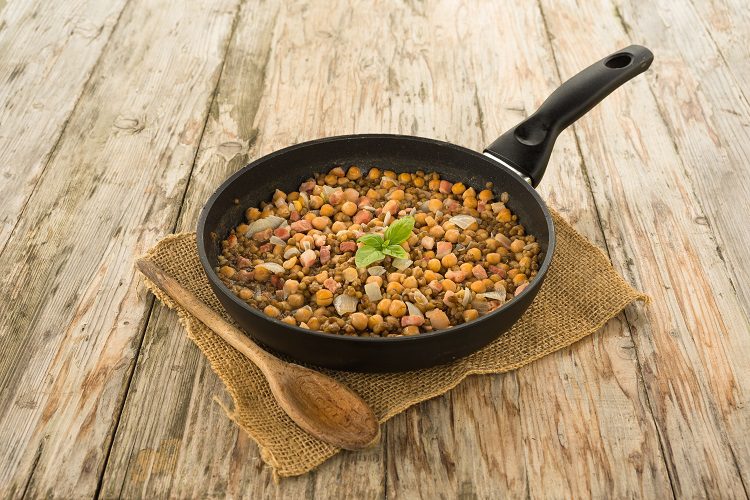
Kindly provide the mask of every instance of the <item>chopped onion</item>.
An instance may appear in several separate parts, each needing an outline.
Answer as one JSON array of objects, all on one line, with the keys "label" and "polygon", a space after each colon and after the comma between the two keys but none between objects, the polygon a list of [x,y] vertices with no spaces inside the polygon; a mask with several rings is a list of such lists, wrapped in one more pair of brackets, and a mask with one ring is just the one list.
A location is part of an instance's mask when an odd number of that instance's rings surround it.
[{"label": "chopped onion", "polygon": [[496,214],[500,212],[505,207],[504,203],[500,202],[495,202],[497,203],[493,203],[490,205],[493,212],[494,213]]},{"label": "chopped onion", "polygon": [[309,205],[309,196],[306,192],[302,191],[300,191],[299,195],[303,205],[307,209]]},{"label": "chopped onion", "polygon": [[498,300],[504,303],[506,299],[506,295],[504,293],[494,292],[487,292],[483,294],[482,294],[484,298],[492,300]]},{"label": "chopped onion", "polygon": [[284,259],[288,259],[293,256],[298,255],[300,254],[300,250],[295,247],[289,247],[284,253]]},{"label": "chopped onion", "polygon": [[387,226],[389,223],[392,215],[391,212],[386,212],[386,215],[384,216],[383,227]]},{"label": "chopped onion", "polygon": [[438,218],[442,217],[443,216],[443,212],[441,210],[437,210],[435,213],[435,217]]},{"label": "chopped onion", "polygon": [[386,269],[382,266],[372,266],[374,267],[369,267],[367,270],[369,275],[374,276],[381,276],[386,273]]},{"label": "chopped onion", "polygon": [[398,258],[394,258],[392,262],[393,266],[397,269],[401,271],[402,271],[408,268],[413,262],[412,260],[408,259]]},{"label": "chopped onion", "polygon": [[365,285],[364,288],[367,296],[369,300],[373,302],[378,301],[382,299],[382,294],[380,288],[378,284],[374,282],[370,282]]},{"label": "chopped onion", "polygon": [[376,208],[369,205],[365,205],[361,207],[362,209],[367,210],[373,212],[374,212],[377,210]]},{"label": "chopped onion", "polygon": [[278,245],[285,246],[286,244],[286,242],[280,238],[274,235],[270,237],[269,241],[274,245]]},{"label": "chopped onion", "polygon": [[416,207],[413,207],[408,213],[409,216],[413,216],[416,212]]},{"label": "chopped onion", "polygon": [[249,225],[245,235],[249,237],[261,231],[268,229],[274,229],[280,226],[285,219],[273,215],[271,215],[258,220],[253,222]]},{"label": "chopped onion", "polygon": [[414,299],[417,304],[424,305],[428,304],[428,300],[426,296],[418,289],[413,293],[413,295]]},{"label": "chopped onion", "polygon": [[340,316],[348,313],[352,313],[357,310],[358,300],[356,297],[349,296],[349,295],[342,294],[333,299],[333,304],[337,312]]},{"label": "chopped onion", "polygon": [[449,221],[462,229],[466,229],[474,223],[477,222],[475,218],[469,215],[461,214],[462,215],[457,215],[450,218]]},{"label": "chopped onion", "polygon": [[472,298],[472,291],[467,288],[463,289],[464,293],[462,304],[464,308],[465,307],[471,302]]},{"label": "chopped onion", "polygon": [[417,316],[423,318],[424,318],[424,316],[422,312],[417,306],[412,303],[407,301],[406,303],[408,311],[410,316]]},{"label": "chopped onion", "polygon": [[303,240],[302,245],[305,250],[310,250],[311,248],[311,243],[308,241],[304,241]]},{"label": "chopped onion", "polygon": [[262,267],[274,274],[284,273],[285,269],[279,264],[271,262],[267,262],[267,263],[260,264],[255,267]]}]

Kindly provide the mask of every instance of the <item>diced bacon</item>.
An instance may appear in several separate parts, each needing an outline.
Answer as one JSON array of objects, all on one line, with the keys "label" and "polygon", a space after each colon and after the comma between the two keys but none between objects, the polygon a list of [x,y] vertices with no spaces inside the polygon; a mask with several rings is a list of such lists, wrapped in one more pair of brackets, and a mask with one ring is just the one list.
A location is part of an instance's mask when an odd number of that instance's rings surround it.
[{"label": "diced bacon", "polygon": [[441,180],[439,186],[439,191],[440,193],[447,194],[451,193],[452,183],[446,180]]},{"label": "diced bacon", "polygon": [[262,253],[271,251],[273,247],[273,246],[271,243],[267,243],[262,245],[258,248],[258,251]]},{"label": "diced bacon", "polygon": [[498,266],[491,265],[489,266],[488,266],[491,273],[497,275],[501,278],[505,278],[506,276],[506,271]]},{"label": "diced bacon", "polygon": [[424,236],[421,241],[421,243],[422,247],[426,250],[431,250],[434,248],[435,242],[434,238],[433,238],[429,236]]},{"label": "diced bacon", "polygon": [[423,317],[414,315],[409,315],[401,317],[401,323],[402,327],[411,326],[420,326],[424,324],[425,320]]},{"label": "diced bacon", "polygon": [[228,248],[232,248],[236,246],[238,242],[237,238],[235,234],[231,234],[227,239],[227,244]]},{"label": "diced bacon", "polygon": [[303,267],[308,268],[312,266],[317,259],[317,256],[313,250],[308,249],[301,254],[299,259],[303,266]]},{"label": "diced bacon", "polygon": [[291,231],[289,226],[285,226],[283,227],[279,227],[274,230],[274,235],[285,241],[290,237],[290,233]]},{"label": "diced bacon", "polygon": [[370,206],[371,202],[371,200],[366,196],[364,196],[360,198],[358,202],[358,207],[361,208],[366,206]]},{"label": "diced bacon", "polygon": [[339,247],[341,252],[354,252],[357,250],[357,246],[356,242],[352,241],[345,241],[340,243]]},{"label": "diced bacon", "polygon": [[291,229],[297,232],[306,232],[312,229],[312,225],[308,220],[302,219],[291,224]]},{"label": "diced bacon", "polygon": [[436,245],[437,250],[435,256],[438,260],[452,252],[452,242],[440,241]]},{"label": "diced bacon", "polygon": [[269,228],[262,231],[257,232],[253,235],[252,239],[258,242],[267,241],[270,237],[272,235],[273,229]]},{"label": "diced bacon", "polygon": [[393,215],[397,214],[399,210],[399,202],[396,200],[390,200],[383,206],[383,210],[389,212]]},{"label": "diced bacon", "polygon": [[344,201],[344,193],[343,191],[339,189],[334,191],[330,193],[328,197],[328,201],[331,205],[336,206],[340,204]]},{"label": "diced bacon", "polygon": [[273,286],[277,289],[282,289],[284,284],[285,280],[278,275],[275,274],[270,277],[270,281]]},{"label": "diced bacon", "polygon": [[328,277],[323,283],[323,286],[332,292],[335,292],[341,285],[332,278]]},{"label": "diced bacon", "polygon": [[362,225],[368,223],[372,219],[372,215],[370,211],[366,210],[361,210],[355,214],[353,218],[353,223]]},{"label": "diced bacon", "polygon": [[252,271],[248,271],[243,269],[243,270],[238,271],[233,277],[234,281],[244,282],[248,282],[253,280],[254,276],[254,272]]},{"label": "diced bacon", "polygon": [[437,293],[442,292],[443,288],[442,284],[438,281],[434,280],[430,282],[428,286],[435,292]]},{"label": "diced bacon", "polygon": [[301,192],[305,192],[309,194],[312,193],[312,192],[316,185],[316,182],[313,180],[308,180],[300,185],[299,191]]},{"label": "diced bacon", "polygon": [[317,234],[313,236],[313,240],[316,247],[319,248],[326,244],[326,236],[321,234]]},{"label": "diced bacon", "polygon": [[472,274],[478,279],[486,279],[488,276],[483,266],[479,265],[475,265],[472,269]]},{"label": "diced bacon", "polygon": [[290,221],[295,222],[299,220],[300,220],[301,216],[299,212],[295,210],[291,212],[289,217]]},{"label": "diced bacon", "polygon": [[240,268],[246,268],[251,267],[252,263],[250,260],[244,257],[239,257],[237,261],[237,267]]},{"label": "diced bacon", "polygon": [[446,212],[454,212],[460,208],[461,204],[455,200],[449,198],[444,201],[444,208]]},{"label": "diced bacon", "polygon": [[460,283],[464,281],[466,277],[464,272],[459,270],[460,271],[456,271],[450,270],[446,272],[445,277],[446,279],[450,279],[456,283]]},{"label": "diced bacon", "polygon": [[452,290],[447,290],[445,293],[443,300],[444,304],[448,306],[452,305],[455,301],[454,296],[455,298],[455,294]]},{"label": "diced bacon", "polygon": [[329,245],[325,245],[320,248],[320,260],[321,264],[325,264],[330,261],[331,257],[331,246]]}]

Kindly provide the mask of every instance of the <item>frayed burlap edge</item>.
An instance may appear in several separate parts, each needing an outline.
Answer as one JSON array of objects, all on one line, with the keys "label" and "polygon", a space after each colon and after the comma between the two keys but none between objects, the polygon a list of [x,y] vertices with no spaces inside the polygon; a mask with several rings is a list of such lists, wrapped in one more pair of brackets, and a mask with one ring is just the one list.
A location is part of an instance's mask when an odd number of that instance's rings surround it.
[{"label": "frayed burlap edge", "polygon": [[[403,397],[393,404],[386,404],[376,412],[381,423],[412,406],[421,402],[444,394],[455,387],[470,375],[502,373],[516,369],[572,344],[597,331],[633,301],[649,302],[649,298],[631,287],[613,270],[606,254],[590,243],[570,226],[558,214],[553,213],[558,232],[558,252],[561,243],[575,246],[588,253],[588,257],[598,259],[606,264],[607,279],[612,280],[611,289],[613,294],[617,294],[617,300],[607,305],[607,312],[597,321],[584,329],[566,332],[562,341],[528,354],[515,362],[493,367],[475,366],[482,361],[472,361],[506,336],[499,339],[476,354],[450,364],[435,368],[406,374],[354,374],[346,372],[324,371],[357,389],[363,382],[388,387],[389,383],[385,379],[391,377],[442,377],[444,382],[415,397]],[[232,383],[232,375],[226,372],[226,358],[241,357],[236,351],[179,306],[153,283],[144,277],[145,286],[164,304],[177,312],[180,324],[184,326],[190,338],[207,357],[213,370],[225,384],[233,402],[233,410],[220,405],[230,419],[236,423],[258,444],[262,460],[272,468],[275,478],[304,474],[341,451],[306,435],[299,443],[295,441],[285,445],[293,448],[292,452],[300,455],[289,461],[290,450],[282,450],[288,459],[280,459],[273,450],[275,443],[270,443],[267,435],[239,415],[238,408],[248,409],[239,387]],[[193,292],[223,315],[227,316],[210,289],[196,255],[187,257],[194,261],[189,265],[193,286]],[[162,253],[174,246],[184,245],[185,240],[195,240],[195,233],[181,233],[167,236],[160,241],[142,257],[148,260],[158,260]],[[303,432],[284,415],[277,417],[278,423],[295,428],[286,430],[293,434]],[[205,344],[208,335],[210,342],[219,346],[209,350]],[[263,399],[272,398],[269,394],[257,396]],[[182,254],[171,257],[182,259]],[[178,281],[185,276],[176,275]],[[360,393],[367,399],[360,386]],[[461,367],[456,374],[456,366]],[[548,276],[554,271],[551,267]],[[568,243],[562,236],[570,239]],[[182,283],[189,289],[188,283]]]}]

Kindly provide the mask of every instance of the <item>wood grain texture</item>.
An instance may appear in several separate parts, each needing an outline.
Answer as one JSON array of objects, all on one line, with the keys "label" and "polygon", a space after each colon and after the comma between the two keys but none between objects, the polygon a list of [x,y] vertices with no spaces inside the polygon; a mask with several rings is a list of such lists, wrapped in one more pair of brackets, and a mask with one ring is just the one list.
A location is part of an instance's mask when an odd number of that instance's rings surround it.
[{"label": "wood grain texture", "polygon": [[17,0],[12,0],[0,10],[0,121],[0,176],[3,194],[0,198],[0,251],[4,248],[22,212],[54,150],[59,137],[71,114],[127,0],[104,2],[94,0],[72,3]]},{"label": "wood grain texture", "polygon": [[138,297],[132,260],[173,227],[224,57],[236,3],[196,2],[187,7],[155,2],[132,2],[125,10],[46,171],[2,255],[0,289],[5,299],[0,307],[0,386],[0,441],[4,443],[0,455],[0,496],[32,496],[87,497],[95,494],[141,339],[142,327],[151,302]]},{"label": "wood grain texture", "polygon": [[[727,268],[716,248],[716,236],[684,171],[696,171],[705,166],[679,156],[666,123],[661,119],[654,94],[669,88],[668,70],[658,81],[639,79],[617,92],[625,99],[612,99],[612,106],[601,106],[575,126],[614,265],[654,299],[652,307],[628,312],[648,396],[656,421],[676,496],[747,496],[743,482],[750,422],[747,401],[750,378],[750,340],[746,334],[747,319],[733,288]],[[568,75],[586,64],[599,50],[610,51],[629,42],[623,26],[617,16],[603,17],[599,13],[615,8],[606,1],[589,3],[584,9],[569,2],[543,2],[544,12],[561,72]],[[582,22],[591,28],[573,37],[572,26]],[[647,22],[655,22],[651,9]],[[576,7],[575,20],[568,14]]]}]

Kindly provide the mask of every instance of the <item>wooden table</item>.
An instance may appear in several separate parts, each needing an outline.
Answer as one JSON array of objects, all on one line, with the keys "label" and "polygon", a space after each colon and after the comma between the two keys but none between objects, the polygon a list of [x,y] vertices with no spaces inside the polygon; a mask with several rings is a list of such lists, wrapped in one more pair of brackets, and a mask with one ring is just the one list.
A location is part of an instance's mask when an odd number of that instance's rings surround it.
[{"label": "wooden table", "polygon": [[[750,232],[750,9],[743,0],[437,1],[322,2],[213,0],[182,2],[127,0],[60,2],[0,0],[0,292],[0,497],[166,497],[331,498],[668,497],[747,498],[750,485],[750,271],[746,253]],[[289,144],[329,135],[366,132],[406,133],[449,140],[478,150],[533,110],[563,79],[629,42],[645,44],[657,55],[651,70],[616,92],[560,138],[540,190],[547,201],[605,251],[628,281],[654,298],[650,306],[632,306],[598,334],[510,374],[471,378],[449,393],[413,408],[387,422],[380,447],[364,453],[343,453],[309,474],[275,484],[254,443],[224,415],[231,399],[172,314],[144,292],[133,259],[170,232],[193,230],[199,210],[218,183],[252,159]]]}]

